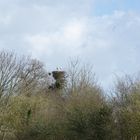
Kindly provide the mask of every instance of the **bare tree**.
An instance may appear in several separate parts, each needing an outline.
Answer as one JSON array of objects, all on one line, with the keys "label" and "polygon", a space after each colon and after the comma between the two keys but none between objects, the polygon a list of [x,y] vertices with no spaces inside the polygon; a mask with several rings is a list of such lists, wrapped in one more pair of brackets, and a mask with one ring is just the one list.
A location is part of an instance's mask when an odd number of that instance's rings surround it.
[{"label": "bare tree", "polygon": [[21,63],[17,61],[17,57],[13,54],[15,53],[10,53],[3,51],[1,52],[0,53],[0,98],[2,98],[4,96],[8,96],[13,93],[13,92],[19,81],[20,80],[19,77],[21,70]]},{"label": "bare tree", "polygon": [[122,140],[123,139],[137,139],[137,137],[139,136],[139,132],[137,135],[137,130],[139,130],[139,127],[134,127],[136,126],[138,121],[137,119],[139,115],[138,116],[139,108],[140,82],[139,78],[134,76],[133,77],[129,75],[125,75],[123,78],[117,77],[117,78],[113,92],[112,97],[112,99],[113,115],[116,128],[116,132],[118,133],[118,139]]},{"label": "bare tree", "polygon": [[129,104],[130,100],[130,94],[134,93],[135,91],[136,89],[137,91],[137,83],[140,83],[135,79],[136,78],[129,75],[125,75],[124,77],[118,77],[117,75],[116,80],[116,81],[114,85],[114,87],[112,93],[112,99],[116,99],[112,102],[114,102],[116,107],[125,107]]},{"label": "bare tree", "polygon": [[22,68],[20,75],[20,83],[18,87],[19,92],[22,93],[26,94],[27,95],[31,94],[35,94],[40,91],[43,91],[46,86],[47,88],[47,80],[48,76],[46,70],[45,72],[44,66],[41,62],[35,59],[28,59],[28,62],[26,59],[24,66]]},{"label": "bare tree", "polygon": [[17,55],[12,52],[9,52],[3,51],[1,52],[0,53],[0,99],[4,98],[8,98],[7,99],[12,95],[23,94],[23,93],[27,95],[32,93],[33,94],[46,89],[45,88],[47,87],[47,73],[45,69],[43,64],[39,61],[35,59],[31,59],[30,57],[24,57],[26,56],[20,57],[17,56]]},{"label": "bare tree", "polygon": [[95,88],[96,87],[97,89],[97,84],[96,84],[97,82],[95,76],[94,72],[93,74],[92,71],[92,67],[89,65],[81,65],[81,64],[78,59],[74,60],[73,62],[73,60],[69,62],[68,66],[67,77],[67,89],[69,89],[69,92],[78,92],[83,91],[87,89]]}]

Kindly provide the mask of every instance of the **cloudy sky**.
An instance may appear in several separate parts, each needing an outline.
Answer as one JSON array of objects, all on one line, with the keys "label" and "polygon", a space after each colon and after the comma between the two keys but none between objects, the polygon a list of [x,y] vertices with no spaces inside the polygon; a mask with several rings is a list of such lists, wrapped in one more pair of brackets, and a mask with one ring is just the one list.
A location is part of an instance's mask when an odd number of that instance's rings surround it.
[{"label": "cloudy sky", "polygon": [[79,58],[84,63],[92,64],[93,69],[102,85],[106,88],[111,82],[114,75],[128,74],[132,74],[140,70],[140,62],[139,64],[140,56],[140,0],[0,0],[0,49],[12,50],[19,54],[26,54],[43,61],[48,69],[54,69],[57,67],[61,67],[65,69],[67,62],[70,58]]}]

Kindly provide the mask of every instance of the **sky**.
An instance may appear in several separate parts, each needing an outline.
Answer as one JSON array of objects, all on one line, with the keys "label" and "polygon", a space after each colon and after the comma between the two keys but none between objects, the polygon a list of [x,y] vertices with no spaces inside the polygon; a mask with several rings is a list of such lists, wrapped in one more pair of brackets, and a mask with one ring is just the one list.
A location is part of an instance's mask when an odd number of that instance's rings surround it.
[{"label": "sky", "polygon": [[13,51],[21,55],[30,55],[34,58],[36,58],[45,63],[48,70],[53,70],[58,67],[62,67],[62,69],[66,69],[69,59],[79,59],[82,63],[91,64],[100,84],[105,88],[108,88],[112,83],[115,75],[133,74],[140,71],[140,62],[139,64],[140,56],[140,0],[11,0],[0,0],[0,50],[8,50]]}]

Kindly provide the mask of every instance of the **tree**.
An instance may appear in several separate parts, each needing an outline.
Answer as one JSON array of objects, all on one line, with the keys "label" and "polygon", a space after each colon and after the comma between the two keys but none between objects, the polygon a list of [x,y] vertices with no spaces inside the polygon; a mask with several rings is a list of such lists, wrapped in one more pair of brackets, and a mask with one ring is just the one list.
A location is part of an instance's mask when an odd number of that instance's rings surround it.
[{"label": "tree", "polygon": [[92,73],[92,67],[88,65],[80,65],[82,64],[78,61],[80,60],[71,60],[68,65],[67,76],[67,85],[66,89],[68,90],[68,93],[79,93],[77,92],[81,93],[83,91],[89,90],[93,89],[99,91],[97,90],[101,90],[101,89],[97,84],[96,78],[94,73]]},{"label": "tree", "polygon": [[32,93],[32,94],[36,94],[40,89],[42,92],[46,90],[47,84],[47,73],[45,69],[43,64],[39,61],[35,59],[31,59],[30,57],[24,57],[26,56],[20,57],[19,57],[15,54],[12,52],[1,51],[0,54],[0,99],[6,98],[4,99],[9,100],[7,99],[12,95],[24,94],[28,95]]},{"label": "tree", "polygon": [[140,130],[139,123],[140,125],[140,116],[139,112],[140,108],[140,80],[137,78],[126,75],[126,76],[122,78],[118,78],[115,87],[115,92],[114,90],[115,95],[113,98],[112,96],[113,113],[115,125],[116,126],[117,136],[119,140],[126,140],[133,139],[137,140],[139,136]]}]

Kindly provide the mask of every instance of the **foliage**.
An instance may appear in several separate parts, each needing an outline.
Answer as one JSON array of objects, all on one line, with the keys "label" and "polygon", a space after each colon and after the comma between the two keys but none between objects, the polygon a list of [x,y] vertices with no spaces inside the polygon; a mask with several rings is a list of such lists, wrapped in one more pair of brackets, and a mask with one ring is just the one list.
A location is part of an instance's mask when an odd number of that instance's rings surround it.
[{"label": "foliage", "polygon": [[[49,89],[49,83],[48,74],[43,65],[40,61],[26,57],[23,59],[18,58],[14,53],[4,52],[0,52],[0,140],[136,140],[140,139],[140,78],[136,77],[125,76],[125,78],[118,78],[113,92],[111,97],[107,98],[101,87],[96,83],[95,76],[88,67],[81,67],[77,61],[70,63],[69,71],[65,72],[66,75],[62,78],[55,78],[57,79],[56,83],[63,83],[60,88],[55,88],[55,90]],[[57,74],[62,72],[56,71]]]}]

